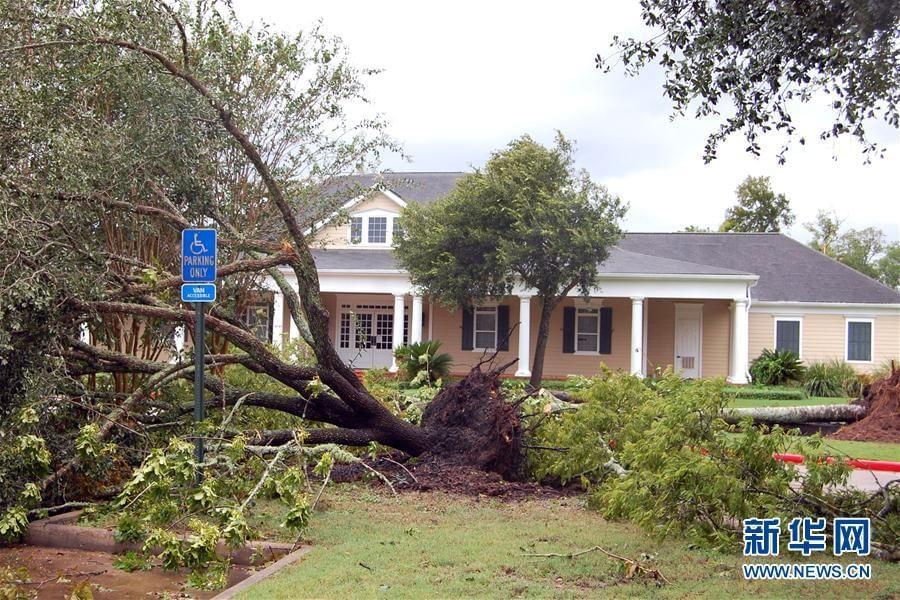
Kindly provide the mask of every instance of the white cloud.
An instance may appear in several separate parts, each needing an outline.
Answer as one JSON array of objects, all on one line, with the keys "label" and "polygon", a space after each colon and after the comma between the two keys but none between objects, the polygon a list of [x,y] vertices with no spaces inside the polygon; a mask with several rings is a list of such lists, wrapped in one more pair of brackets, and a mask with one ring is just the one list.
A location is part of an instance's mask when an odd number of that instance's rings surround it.
[{"label": "white cloud", "polygon": [[524,132],[548,143],[557,128],[578,141],[580,164],[632,205],[626,226],[632,230],[678,230],[689,224],[717,227],[734,197],[734,188],[748,174],[771,176],[776,190],[788,194],[798,218],[790,234],[807,239],[801,223],[811,220],[818,209],[836,209],[850,227],[880,226],[892,239],[900,239],[900,175],[900,150],[896,130],[890,131],[888,157],[866,166],[856,143],[819,143],[815,134],[828,123],[828,114],[817,107],[802,107],[797,121],[808,129],[807,146],[793,146],[783,167],[773,157],[779,142],[773,139],[759,160],[743,152],[743,139],[730,140],[710,166],[702,163],[703,142],[714,124],[683,118],[671,123],[658,69],[627,80],[619,71],[604,75],[594,68],[594,55],[607,52],[612,34],[639,34],[642,30],[637,3],[579,2],[459,2],[448,4],[400,1],[381,3],[340,0],[317,3],[236,0],[236,7],[242,18],[268,21],[289,32],[307,28],[320,17],[327,30],[344,38],[357,65],[384,68],[368,88],[375,109],[389,117],[392,134],[403,143],[413,163],[389,157],[384,166],[398,170],[462,170],[484,161],[491,152]]}]

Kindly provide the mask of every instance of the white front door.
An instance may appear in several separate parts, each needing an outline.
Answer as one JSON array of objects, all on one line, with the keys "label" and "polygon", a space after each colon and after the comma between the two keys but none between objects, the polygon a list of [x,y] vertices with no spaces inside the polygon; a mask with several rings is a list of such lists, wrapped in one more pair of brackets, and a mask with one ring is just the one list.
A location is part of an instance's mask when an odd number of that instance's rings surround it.
[{"label": "white front door", "polygon": [[357,305],[353,307],[342,305],[338,326],[338,354],[349,367],[363,369],[389,367],[392,361],[393,333],[393,307],[388,305]]},{"label": "white front door", "polygon": [[702,304],[676,304],[675,311],[675,370],[684,378],[699,378],[701,373],[701,343],[702,321]]}]

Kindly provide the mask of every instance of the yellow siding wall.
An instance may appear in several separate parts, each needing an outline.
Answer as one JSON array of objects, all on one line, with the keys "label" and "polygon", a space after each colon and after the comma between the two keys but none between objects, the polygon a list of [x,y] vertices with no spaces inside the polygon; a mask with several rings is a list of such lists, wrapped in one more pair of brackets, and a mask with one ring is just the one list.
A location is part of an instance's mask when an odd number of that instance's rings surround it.
[{"label": "yellow siding wall", "polygon": [[[846,314],[823,314],[807,313],[802,315],[802,324],[801,357],[805,363],[835,359],[845,360],[846,332]],[[900,357],[900,316],[874,316],[874,339],[873,360],[872,364],[852,363],[858,372],[869,372],[888,359]],[[774,326],[775,314],[750,312],[750,360],[759,355],[764,348],[773,348],[775,343],[774,334]]]},{"label": "yellow siding wall", "polygon": [[[720,300],[703,301],[702,322],[702,344],[701,377],[727,377],[730,352],[730,301]],[[674,330],[676,303],[689,303],[681,300],[651,299],[647,302],[648,317],[647,332],[647,349],[648,371],[656,367],[665,368],[672,365],[674,357],[675,334]]]},{"label": "yellow siding wall", "polygon": [[[349,223],[345,222],[339,224],[326,226],[314,236],[313,245],[320,247],[358,247],[349,243]],[[401,207],[383,193],[377,192],[370,198],[359,203],[350,210],[351,215],[370,210],[382,210],[400,215]]]}]

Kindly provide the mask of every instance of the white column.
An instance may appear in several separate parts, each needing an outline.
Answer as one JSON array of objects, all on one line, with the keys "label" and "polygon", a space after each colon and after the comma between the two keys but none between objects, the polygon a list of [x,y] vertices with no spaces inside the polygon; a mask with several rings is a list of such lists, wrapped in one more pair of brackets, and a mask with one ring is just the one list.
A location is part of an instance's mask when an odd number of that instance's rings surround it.
[{"label": "white column", "polygon": [[750,381],[748,377],[749,347],[749,329],[748,302],[746,298],[736,298],[732,306],[731,366],[728,378],[728,383],[739,384],[746,384]]},{"label": "white column", "polygon": [[422,296],[414,295],[412,298],[412,312],[410,326],[410,343],[418,343],[422,341],[422,328],[423,306],[423,300]]},{"label": "white column", "polygon": [[643,344],[644,336],[643,331],[644,319],[643,315],[644,301],[644,297],[632,297],[631,344],[631,358],[630,365],[632,374],[640,377],[644,377],[644,359],[643,361],[644,349]]},{"label": "white column", "polygon": [[284,344],[283,333],[284,301],[284,295],[278,288],[274,292],[273,303],[272,342],[277,348],[282,348]]},{"label": "white column", "polygon": [[[289,329],[289,333],[288,340],[294,340],[299,339],[300,337],[299,329],[292,316],[291,315]],[[299,298],[299,287],[295,286],[294,290],[297,292]]]},{"label": "white column", "polygon": [[530,364],[530,306],[531,296],[525,295],[519,295],[520,303],[518,333],[518,367],[515,373],[516,377],[531,377]]},{"label": "white column", "polygon": [[394,351],[392,355],[392,363],[389,372],[396,373],[399,369],[396,358],[396,350],[400,348],[403,344],[405,298],[405,294],[399,294],[394,296],[393,340],[392,347]]},{"label": "white column", "polygon": [[85,344],[90,344],[91,342],[90,333],[89,328],[87,323],[82,323],[80,330],[80,341]]}]

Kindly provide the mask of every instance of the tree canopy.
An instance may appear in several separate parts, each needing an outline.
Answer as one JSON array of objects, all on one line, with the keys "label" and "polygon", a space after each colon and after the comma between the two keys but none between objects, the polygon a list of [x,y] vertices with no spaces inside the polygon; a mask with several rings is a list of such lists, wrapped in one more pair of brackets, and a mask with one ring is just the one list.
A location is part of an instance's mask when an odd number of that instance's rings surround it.
[{"label": "tree canopy", "polygon": [[410,272],[412,282],[450,307],[473,306],[490,297],[502,297],[511,293],[517,284],[536,291],[542,302],[542,320],[532,368],[532,384],[540,383],[549,316],[561,298],[574,288],[586,295],[597,282],[598,267],[620,235],[619,223],[626,209],[620,200],[575,167],[573,144],[559,133],[553,147],[547,148],[525,135],[513,141],[504,149],[493,153],[485,166],[462,178],[448,197],[430,206],[410,205],[405,209],[401,220],[403,232],[394,244],[400,264]]},{"label": "tree canopy", "polygon": [[627,74],[634,75],[653,63],[659,64],[665,72],[664,94],[672,103],[677,116],[692,111],[696,117],[716,117],[720,126],[708,136],[703,156],[707,162],[715,158],[721,142],[736,133],[743,132],[749,153],[761,153],[760,135],[774,130],[783,133],[786,140],[778,156],[783,160],[790,141],[806,142],[793,117],[797,106],[820,98],[832,108],[832,121],[818,133],[823,140],[849,135],[858,140],[867,158],[884,150],[870,136],[868,125],[879,120],[896,129],[900,124],[900,3],[890,1],[848,0],[811,0],[806,2],[755,0],[676,2],[665,0],[641,1],[641,17],[652,33],[644,38],[613,38],[614,55],[597,55],[597,66],[608,71],[621,61]]},{"label": "tree canopy", "polygon": [[883,231],[876,227],[842,230],[843,220],[835,212],[819,211],[815,221],[803,225],[813,236],[809,246],[868,276],[896,289],[900,286],[900,242],[888,242]]},{"label": "tree canopy", "polygon": [[788,226],[793,223],[795,218],[790,206],[789,199],[782,193],[777,194],[773,191],[769,177],[760,177],[748,176],[736,189],[737,203],[726,211],[725,220],[720,227],[720,231],[747,232],[780,232],[783,226]]}]

